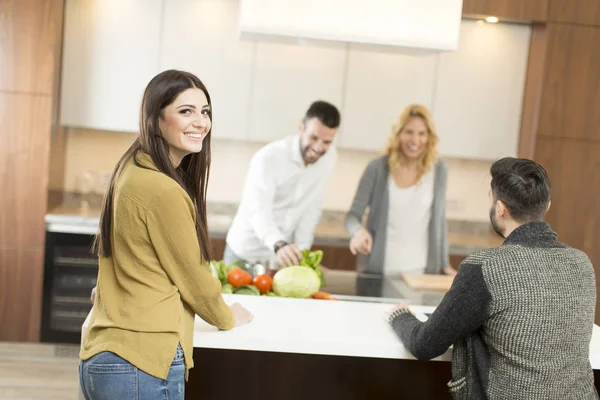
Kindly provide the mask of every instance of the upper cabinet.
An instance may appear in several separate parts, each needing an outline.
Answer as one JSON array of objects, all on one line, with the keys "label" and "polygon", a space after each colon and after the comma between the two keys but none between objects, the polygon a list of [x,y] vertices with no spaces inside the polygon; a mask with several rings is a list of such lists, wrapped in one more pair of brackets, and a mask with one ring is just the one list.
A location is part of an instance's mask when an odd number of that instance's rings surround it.
[{"label": "upper cabinet", "polygon": [[224,138],[243,139],[247,137],[248,115],[248,104],[252,79],[251,75],[253,55],[255,44],[250,41],[238,40],[236,24],[237,20],[238,0],[167,0],[164,15],[164,30],[160,55],[160,70],[175,68],[188,71],[198,76],[206,86],[211,97],[213,112],[213,138]]},{"label": "upper cabinet", "polygon": [[321,42],[313,45],[275,41],[257,43],[252,84],[252,93],[249,106],[249,140],[267,141],[276,140],[297,132],[299,122],[311,103],[316,100],[328,101],[340,108],[344,82],[343,78],[346,58],[346,44]]},{"label": "upper cabinet", "polygon": [[411,53],[381,49],[360,49],[353,45],[350,49],[342,118],[343,124],[339,147],[382,151],[385,145],[395,122],[403,108],[412,103],[420,103],[430,109],[440,138],[439,149],[440,156],[461,158],[494,160],[501,157],[517,155],[524,85],[531,29],[528,25],[506,24],[479,24],[475,21],[463,20],[461,26],[459,50],[435,54]]},{"label": "upper cabinet", "polygon": [[173,68],[187,70],[197,75],[206,85],[212,98],[214,137],[262,142],[279,139],[297,132],[298,125],[310,103],[316,100],[330,101],[340,109],[343,120],[336,143],[339,148],[382,151],[401,111],[411,103],[420,103],[431,109],[440,138],[439,153],[446,157],[490,159],[517,155],[523,92],[531,29],[529,25],[507,24],[482,24],[469,20],[462,20],[458,51],[439,52],[327,41],[240,35],[238,31],[239,0],[66,0],[60,124],[96,129],[137,132],[139,108],[144,89],[150,79],[160,71]]},{"label": "upper cabinet", "polygon": [[460,42],[458,52],[441,53],[433,104],[433,117],[440,137],[439,150],[442,156],[477,159],[493,159],[517,155],[520,127],[522,103],[531,29],[528,25],[504,24],[478,24],[474,21],[464,20],[461,26]]},{"label": "upper cabinet", "polygon": [[61,86],[60,124],[64,125],[77,126],[97,129],[138,132],[139,109],[145,87],[149,81],[159,70],[159,53],[161,17],[161,0],[67,0],[65,10],[64,42]]},{"label": "upper cabinet", "polygon": [[392,126],[396,121],[403,108],[412,103],[419,103],[431,108],[435,76],[436,57],[430,53],[410,53],[389,48],[354,44],[350,46],[342,116],[342,126],[338,146],[346,148],[382,151],[392,131]]}]

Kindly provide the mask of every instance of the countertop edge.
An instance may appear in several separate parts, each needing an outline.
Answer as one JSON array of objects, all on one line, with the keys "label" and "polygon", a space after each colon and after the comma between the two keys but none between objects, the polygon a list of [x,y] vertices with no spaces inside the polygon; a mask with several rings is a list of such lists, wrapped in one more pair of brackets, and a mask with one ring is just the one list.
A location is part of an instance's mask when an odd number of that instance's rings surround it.
[{"label": "countertop edge", "polygon": [[[248,325],[233,329],[229,331],[220,331],[195,315],[194,342],[194,348],[204,348],[234,350],[259,351],[324,355],[398,359],[415,360],[414,356],[408,352],[401,341],[389,334],[391,329],[382,316],[380,323],[373,324],[373,331],[368,337],[373,337],[379,334],[384,338],[374,343],[370,341],[358,343],[344,343],[338,340],[336,345],[333,341],[317,343],[311,334],[300,337],[305,341],[300,345],[298,340],[286,343],[284,338],[278,341],[269,338],[259,341],[254,340],[252,334],[260,333],[261,326],[255,326],[265,321],[257,318]],[[237,302],[254,311],[272,315],[276,315],[265,310],[271,301],[294,301],[296,307],[303,301],[311,302],[316,300],[277,298],[265,298],[253,296],[233,295],[226,295],[222,296],[228,304]],[[599,325],[594,325],[590,344],[589,359],[592,369],[600,371],[600,329]],[[360,307],[364,307],[368,303],[354,302],[340,302],[334,303],[343,303],[342,308],[346,308],[350,311],[345,313],[339,318],[341,324],[349,324],[356,322],[355,317],[361,313],[350,310],[354,309],[360,311]],[[430,306],[410,305],[411,310],[416,314],[433,311],[435,307]],[[451,361],[452,347],[442,355],[430,361]],[[82,342],[89,325],[92,311],[91,310],[82,326],[81,334]],[[305,324],[316,323],[314,315],[310,313],[297,312],[298,318],[308,315],[310,319]],[[367,306],[377,312],[390,307],[388,305]],[[263,308],[256,311],[256,306],[262,302]],[[327,349],[318,347],[335,346]],[[276,324],[281,322],[278,318]]]}]

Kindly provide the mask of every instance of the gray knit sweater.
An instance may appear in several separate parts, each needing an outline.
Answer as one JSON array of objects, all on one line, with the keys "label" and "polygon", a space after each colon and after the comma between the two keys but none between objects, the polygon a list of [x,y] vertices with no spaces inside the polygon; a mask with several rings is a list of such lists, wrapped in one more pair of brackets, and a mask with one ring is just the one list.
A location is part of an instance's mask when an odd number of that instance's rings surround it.
[{"label": "gray knit sweater", "polygon": [[596,291],[593,267],[586,254],[557,241],[557,237],[546,222],[533,222],[521,226],[511,233],[501,247],[481,251],[468,257],[462,264],[452,286],[436,310],[424,324],[409,313],[400,314],[392,320],[393,328],[409,351],[418,359],[430,359],[443,354],[453,343],[452,381],[448,384],[454,399],[598,399],[589,358],[589,348],[594,320]]}]

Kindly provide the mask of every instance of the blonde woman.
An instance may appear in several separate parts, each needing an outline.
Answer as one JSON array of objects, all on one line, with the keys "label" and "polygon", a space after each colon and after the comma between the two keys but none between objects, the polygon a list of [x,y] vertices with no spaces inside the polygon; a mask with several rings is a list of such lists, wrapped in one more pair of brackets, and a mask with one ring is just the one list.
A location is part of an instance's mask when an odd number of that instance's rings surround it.
[{"label": "blonde woman", "polygon": [[[413,104],[404,109],[395,123],[384,155],[370,162],[362,176],[350,210],[345,218],[345,226],[351,238],[349,247],[353,254],[359,254],[358,268],[360,272],[393,276],[405,273],[454,274],[454,270],[449,265],[445,204],[447,175],[447,165],[437,158],[438,137],[429,111],[423,105]],[[368,206],[370,211],[365,228],[362,224],[363,214]]]}]

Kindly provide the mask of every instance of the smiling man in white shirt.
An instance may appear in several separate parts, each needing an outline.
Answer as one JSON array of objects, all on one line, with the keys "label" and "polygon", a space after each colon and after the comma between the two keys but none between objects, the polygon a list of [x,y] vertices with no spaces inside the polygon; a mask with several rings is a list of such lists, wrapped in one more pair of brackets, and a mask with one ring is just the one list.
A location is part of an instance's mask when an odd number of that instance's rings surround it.
[{"label": "smiling man in white shirt", "polygon": [[304,117],[299,123],[298,134],[270,143],[259,150],[251,159],[241,200],[237,213],[227,234],[224,261],[228,264],[237,260],[252,262],[277,261],[280,266],[294,265],[300,263],[302,250],[311,248],[315,229],[322,212],[322,205],[327,183],[337,159],[337,153],[332,144],[340,123],[340,114],[336,107],[324,101],[317,101],[311,104]]}]

